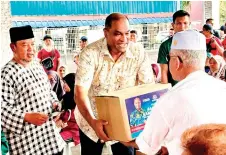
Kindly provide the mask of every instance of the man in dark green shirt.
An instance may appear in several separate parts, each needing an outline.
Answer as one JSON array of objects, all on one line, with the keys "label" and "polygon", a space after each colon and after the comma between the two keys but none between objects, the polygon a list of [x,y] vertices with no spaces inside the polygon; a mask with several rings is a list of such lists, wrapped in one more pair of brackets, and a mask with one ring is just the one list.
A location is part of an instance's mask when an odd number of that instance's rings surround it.
[{"label": "man in dark green shirt", "polygon": [[[161,70],[161,83],[165,84],[166,83],[171,83],[173,87],[177,82],[178,81],[173,80],[172,76],[169,70],[169,62],[167,58],[168,53],[169,54],[171,46],[172,41],[172,37],[170,37],[170,38],[163,42],[160,46],[158,54],[158,58],[157,62],[160,64]],[[174,31],[175,33],[186,30],[189,28],[190,22],[190,14],[187,12],[183,10],[177,10],[173,15],[173,21],[172,26],[174,29]]]}]

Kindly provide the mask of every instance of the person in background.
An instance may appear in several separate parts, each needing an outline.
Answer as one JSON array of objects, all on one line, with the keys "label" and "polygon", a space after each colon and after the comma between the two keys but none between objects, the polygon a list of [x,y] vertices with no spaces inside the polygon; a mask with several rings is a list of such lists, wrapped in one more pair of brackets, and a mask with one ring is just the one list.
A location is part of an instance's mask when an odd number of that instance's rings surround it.
[{"label": "person in background", "polygon": [[210,70],[210,68],[209,61],[212,56],[212,54],[208,52],[207,51],[207,56],[205,64],[205,71],[207,74]]},{"label": "person in background", "polygon": [[51,89],[55,92],[59,101],[61,101],[63,97],[63,96],[65,93],[66,92],[64,88],[64,83],[62,79],[60,77],[57,72],[51,70],[47,72],[47,74],[49,81],[51,85]]},{"label": "person in background", "polygon": [[[144,49],[129,41],[130,33],[130,28],[128,19],[125,15],[118,13],[113,13],[106,17],[105,23],[104,34],[105,37],[89,45],[81,52],[78,65],[79,69],[76,74],[75,87],[75,97],[76,101],[75,117],[79,127],[80,131],[81,155],[90,155],[90,151],[95,155],[101,155],[104,144],[104,142],[111,141],[104,131],[104,126],[109,123],[104,120],[97,119],[97,113],[96,109],[95,96],[102,95],[108,92],[118,90],[125,88],[132,87],[138,84],[154,83],[153,73],[149,58],[145,52]],[[108,142],[112,144],[111,147],[113,155],[133,155],[133,149],[118,142]]]},{"label": "person in background", "polygon": [[130,41],[134,42],[135,44],[137,41],[137,36],[138,38],[137,34],[138,35],[136,30],[131,30],[130,33]]},{"label": "person in background", "polygon": [[225,61],[226,63],[226,49],[223,53],[223,58]]},{"label": "person in background", "polygon": [[82,36],[80,39],[80,50],[83,50],[88,44],[88,38],[86,36]]},{"label": "person in background", "polygon": [[58,75],[59,75],[62,80],[66,74],[66,66],[64,65],[60,65],[58,71]]},{"label": "person in background", "polygon": [[[206,24],[211,25],[209,26],[214,27],[214,19],[210,18],[209,17],[206,21]],[[221,39],[220,35],[218,31],[213,29],[213,35],[218,38]]]},{"label": "person in background", "polygon": [[225,37],[225,32],[224,34],[225,30],[225,26],[223,24],[220,28],[220,38],[222,41]]},{"label": "person in background", "polygon": [[220,56],[218,55],[214,55],[216,56],[212,56],[209,61],[210,71],[207,73],[212,76],[213,76],[213,77],[221,80],[225,80],[225,70],[226,68],[224,59]]},{"label": "person in background", "polygon": [[[39,51],[37,56],[38,60],[38,62],[39,60],[41,64],[42,62],[43,67],[46,72],[50,70],[57,71],[59,66],[60,66],[60,54],[58,50],[54,48],[54,43],[51,36],[49,35],[45,35],[43,39],[44,43],[43,48]],[[53,63],[50,68],[49,65],[49,64],[52,59],[52,62],[50,63]],[[49,62],[45,61],[47,63],[43,63],[47,58]]]},{"label": "person in background", "polygon": [[226,50],[226,37],[225,37],[222,42],[222,47],[223,45],[224,50]]},{"label": "person in background", "polygon": [[131,146],[139,148],[140,151],[148,155],[153,155],[163,146],[167,148],[169,155],[180,155],[183,151],[180,147],[180,138],[184,131],[192,126],[210,123],[217,123],[226,124],[226,115],[225,110],[226,106],[225,101],[226,87],[226,83],[220,80],[214,78],[205,73],[203,69],[205,65],[206,57],[206,49],[205,36],[197,31],[191,30],[178,32],[174,35],[169,56],[170,66],[170,70],[174,79],[179,81],[177,85],[176,85],[159,99],[153,108],[146,122],[144,130],[140,134],[135,141],[124,143],[127,146]]},{"label": "person in background", "polygon": [[222,57],[223,51],[223,47],[219,38],[218,38],[213,35],[214,33],[213,29],[211,25],[206,24],[203,26],[203,30],[202,32],[206,38],[206,39],[207,52],[209,52],[213,55],[221,55]]},{"label": "person in background", "polygon": [[181,146],[182,146],[184,151],[183,151],[182,155],[225,155],[226,153],[226,124],[203,124],[205,125],[195,126],[186,130],[181,137]]},{"label": "person in background", "polygon": [[[77,145],[80,143],[79,132],[79,128],[75,119],[74,114],[74,110],[76,106],[76,104],[74,100],[74,91],[75,77],[75,73],[69,73],[71,74],[67,74],[63,79],[70,89],[70,91],[65,93],[63,96],[62,105],[62,111],[60,115],[59,114],[59,118],[56,123],[61,128],[62,128],[60,133],[63,138],[65,141],[69,141],[71,139],[73,140],[75,145]],[[65,123],[67,124],[65,127]]]},{"label": "person in background", "polygon": [[5,134],[9,144],[9,155],[41,154],[56,155],[61,155],[65,144],[59,133],[57,132],[55,123],[51,117],[52,111],[56,109],[59,102],[55,94],[52,90],[46,74],[39,62],[34,59],[35,55],[34,36],[31,26],[14,27],[10,28],[10,36],[11,42],[10,47],[13,52],[13,57],[1,70],[1,121],[1,125],[2,129]]},{"label": "person in background", "polygon": [[[173,87],[177,82],[178,81],[173,80],[172,76],[169,70],[169,62],[167,59],[167,55],[169,54],[172,41],[172,37],[171,37],[165,41],[161,44],[159,49],[157,62],[160,64],[161,70],[161,83],[165,84],[166,83],[171,83]],[[176,11],[173,15],[173,21],[172,26],[174,30],[174,33],[180,32],[181,31],[186,30],[189,28],[190,22],[190,14],[187,12],[183,10],[178,10],[180,11]]]}]

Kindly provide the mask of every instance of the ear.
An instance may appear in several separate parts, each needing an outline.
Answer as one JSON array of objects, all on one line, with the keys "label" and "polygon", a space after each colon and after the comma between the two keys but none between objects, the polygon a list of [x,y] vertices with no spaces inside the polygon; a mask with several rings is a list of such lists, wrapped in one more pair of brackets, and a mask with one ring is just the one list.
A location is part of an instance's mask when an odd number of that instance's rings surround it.
[{"label": "ear", "polygon": [[178,71],[182,70],[183,66],[183,62],[182,64],[178,58],[175,60],[175,69]]},{"label": "ear", "polygon": [[15,52],[16,48],[16,47],[15,43],[10,43],[10,47],[13,52]]},{"label": "ear", "polygon": [[105,38],[107,37],[108,30],[105,28],[103,29]]},{"label": "ear", "polygon": [[174,30],[174,23],[172,21],[171,25]]}]

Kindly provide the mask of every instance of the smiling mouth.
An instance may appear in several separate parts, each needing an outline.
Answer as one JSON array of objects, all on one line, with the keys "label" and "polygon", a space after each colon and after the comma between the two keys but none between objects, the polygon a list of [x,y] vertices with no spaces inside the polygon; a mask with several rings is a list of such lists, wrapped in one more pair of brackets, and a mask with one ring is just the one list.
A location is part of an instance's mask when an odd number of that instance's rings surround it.
[{"label": "smiling mouth", "polygon": [[122,48],[128,47],[126,46],[129,44],[119,44],[118,46]]}]

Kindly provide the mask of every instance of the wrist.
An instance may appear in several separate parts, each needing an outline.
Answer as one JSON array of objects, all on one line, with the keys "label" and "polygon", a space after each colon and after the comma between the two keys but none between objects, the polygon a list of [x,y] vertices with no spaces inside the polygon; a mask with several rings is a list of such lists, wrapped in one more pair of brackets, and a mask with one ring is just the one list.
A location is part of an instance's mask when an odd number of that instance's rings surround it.
[{"label": "wrist", "polygon": [[24,121],[27,122],[28,122],[30,114],[31,113],[25,113],[24,117]]},{"label": "wrist", "polygon": [[93,119],[93,117],[90,121],[90,125],[94,130],[95,122],[96,124],[96,119]]}]

